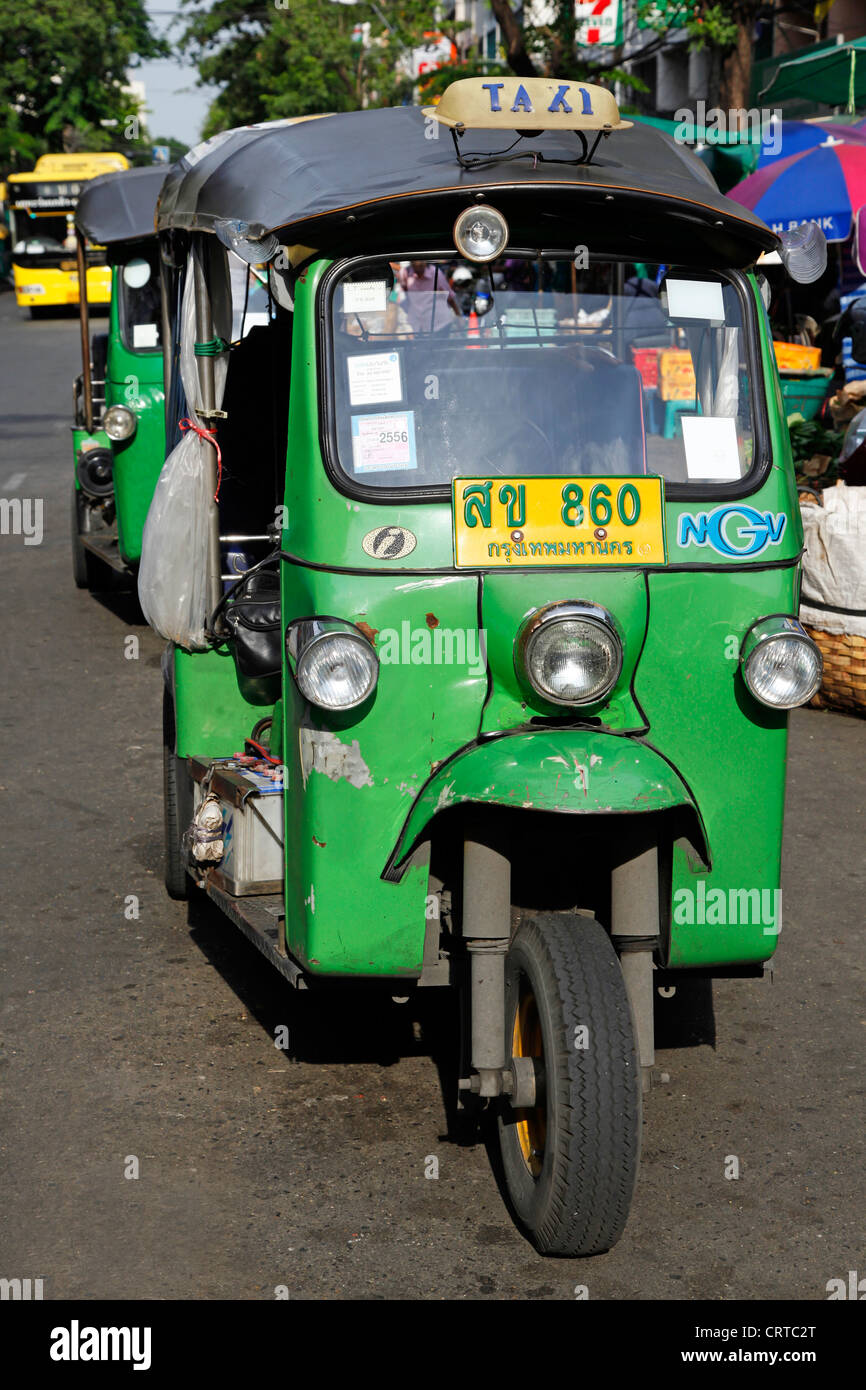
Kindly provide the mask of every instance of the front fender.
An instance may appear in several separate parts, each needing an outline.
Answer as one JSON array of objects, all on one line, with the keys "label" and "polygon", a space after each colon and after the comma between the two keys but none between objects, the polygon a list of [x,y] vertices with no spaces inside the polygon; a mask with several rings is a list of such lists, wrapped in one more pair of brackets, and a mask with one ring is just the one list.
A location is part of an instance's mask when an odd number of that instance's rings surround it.
[{"label": "front fender", "polygon": [[689,789],[670,764],[657,751],[631,737],[587,730],[545,730],[498,735],[465,747],[439,767],[417,795],[382,877],[398,882],[409,854],[439,812],[464,803],[495,804],[525,809],[570,814],[613,814],[657,812],[681,806],[692,807],[700,823],[699,812]]}]

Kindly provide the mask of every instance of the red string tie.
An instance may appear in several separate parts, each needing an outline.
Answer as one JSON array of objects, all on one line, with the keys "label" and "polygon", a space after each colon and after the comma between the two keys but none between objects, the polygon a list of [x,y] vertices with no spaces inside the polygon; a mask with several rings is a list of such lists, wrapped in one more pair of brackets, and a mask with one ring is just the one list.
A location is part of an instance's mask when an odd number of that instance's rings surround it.
[{"label": "red string tie", "polygon": [[216,437],[216,431],[199,425],[192,419],[186,417],[178,422],[182,434],[191,429],[206,442],[212,444],[216,451],[217,463],[217,485],[213,501],[218,502],[222,478],[222,459],[220,447]]}]

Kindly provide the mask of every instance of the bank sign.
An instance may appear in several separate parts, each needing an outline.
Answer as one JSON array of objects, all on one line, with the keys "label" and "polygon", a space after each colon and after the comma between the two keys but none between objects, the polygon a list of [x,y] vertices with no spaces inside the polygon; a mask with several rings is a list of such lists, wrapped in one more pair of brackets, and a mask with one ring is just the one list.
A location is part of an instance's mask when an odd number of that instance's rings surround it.
[{"label": "bank sign", "polygon": [[615,45],[623,43],[623,0],[576,0],[575,6],[576,28],[576,43],[581,46]]},{"label": "bank sign", "polygon": [[771,228],[778,236],[782,233],[813,222],[822,230],[828,242],[837,242],[846,241],[851,234],[852,216],[850,212],[844,212],[809,217],[784,219],[770,223]]}]

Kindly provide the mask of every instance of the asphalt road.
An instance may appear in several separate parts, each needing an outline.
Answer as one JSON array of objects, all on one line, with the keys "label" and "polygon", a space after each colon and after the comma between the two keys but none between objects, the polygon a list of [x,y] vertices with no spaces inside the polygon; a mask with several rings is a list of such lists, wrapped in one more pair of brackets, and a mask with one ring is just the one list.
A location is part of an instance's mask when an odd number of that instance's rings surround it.
[{"label": "asphalt road", "polygon": [[[78,369],[76,320],[29,321],[7,292],[0,301],[0,496],[43,500],[42,544],[0,535],[0,906],[3,976],[1,1277],[43,1278],[45,1298],[269,1298],[283,1284],[292,1298],[573,1299],[579,1284],[595,1299],[826,1299],[826,1281],[866,1267],[864,1236],[864,813],[866,724],[850,717],[808,710],[793,715],[783,887],[784,926],[775,981],[726,981],[659,1004],[660,1068],[671,1075],[646,1106],[642,1169],[630,1222],[618,1248],[592,1260],[544,1260],[510,1225],[484,1150],[448,1142],[441,1085],[448,1031],[439,1000],[420,1021],[396,1004],[377,1018],[340,1004],[315,1018],[245,940],[205,906],[189,926],[186,906],[169,902],[161,883],[160,642],[121,594],[93,597],[73,588],[69,547],[71,380]],[[274,1028],[284,1022],[299,1041],[299,1061],[274,1048]],[[728,1155],[739,1158],[740,1178],[724,1177]]]}]

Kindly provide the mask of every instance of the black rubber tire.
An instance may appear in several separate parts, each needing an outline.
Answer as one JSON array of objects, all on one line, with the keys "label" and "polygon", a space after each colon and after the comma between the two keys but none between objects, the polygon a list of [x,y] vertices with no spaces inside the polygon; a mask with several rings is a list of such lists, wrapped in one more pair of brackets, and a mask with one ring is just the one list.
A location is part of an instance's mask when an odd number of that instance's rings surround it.
[{"label": "black rubber tire", "polygon": [[[537,914],[520,924],[506,959],[506,1038],[510,1049],[522,980],[535,995],[543,1045],[543,1102],[546,1112],[546,1130],[540,1172],[534,1177],[523,1157],[516,1122],[521,1115],[502,1102],[497,1124],[500,1154],[507,1191],[519,1224],[540,1253],[563,1256],[588,1256],[608,1250],[619,1240],[625,1226],[638,1171],[642,1115],[641,1080],[631,1013],[618,958],[602,925],[586,917]],[[588,1047],[575,1048],[575,1027],[588,1026]]]},{"label": "black rubber tire", "polygon": [[78,492],[73,483],[71,503],[71,539],[73,574],[76,587],[88,591],[93,587],[95,558],[83,545],[81,539],[81,505]]},{"label": "black rubber tire", "polygon": [[171,898],[182,901],[191,897],[192,881],[186,870],[186,856],[182,844],[182,837],[192,818],[192,791],[183,761],[176,756],[175,716],[172,695],[164,688],[163,701],[164,873],[166,890]]}]

